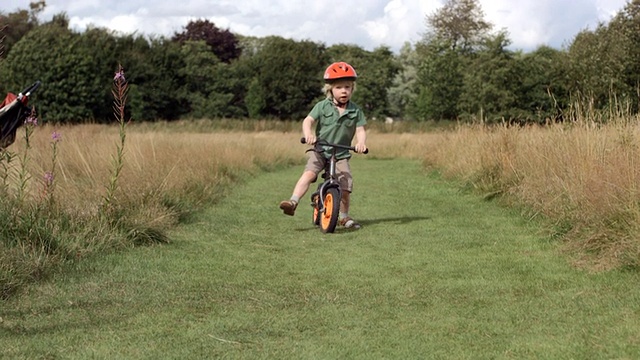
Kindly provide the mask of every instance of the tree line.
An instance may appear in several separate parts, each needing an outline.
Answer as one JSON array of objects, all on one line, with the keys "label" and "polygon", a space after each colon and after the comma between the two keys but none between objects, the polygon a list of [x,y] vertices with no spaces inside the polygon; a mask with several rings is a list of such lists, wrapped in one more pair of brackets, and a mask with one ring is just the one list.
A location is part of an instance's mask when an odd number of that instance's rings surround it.
[{"label": "tree line", "polygon": [[44,84],[35,95],[39,116],[45,121],[58,123],[105,122],[112,118],[111,78],[119,64],[124,67],[129,85],[128,116],[139,121],[173,120],[187,118],[238,118],[292,120],[302,119],[315,101],[321,99],[322,73],[332,61],[347,61],[355,67],[359,76],[353,100],[363,108],[370,119],[390,117],[417,121],[437,120],[537,123],[569,119],[579,105],[607,114],[622,110],[634,115],[638,110],[640,63],[640,0],[631,0],[608,22],[580,32],[562,50],[540,45],[535,51],[510,50],[511,41],[504,30],[494,31],[492,24],[486,21],[478,0],[447,0],[442,8],[425,16],[425,33],[418,42],[405,44],[397,55],[384,45],[370,51],[353,44],[326,45],[308,40],[298,41],[275,36],[259,38],[235,34],[206,20],[193,20],[171,37],[134,34],[123,35],[104,28],[92,27],[79,33],[70,29],[68,16],[61,12],[45,23],[37,18],[47,5],[41,0],[30,4],[30,8],[0,15],[0,92],[16,92],[39,79]]}]

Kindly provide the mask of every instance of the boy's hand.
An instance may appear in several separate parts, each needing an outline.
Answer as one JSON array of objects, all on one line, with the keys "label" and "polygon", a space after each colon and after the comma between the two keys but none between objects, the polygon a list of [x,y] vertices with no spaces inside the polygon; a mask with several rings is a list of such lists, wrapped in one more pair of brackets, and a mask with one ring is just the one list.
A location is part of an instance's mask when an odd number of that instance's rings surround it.
[{"label": "boy's hand", "polygon": [[308,135],[310,136],[305,136],[305,143],[310,145],[314,145],[315,144],[317,140],[315,135]]},{"label": "boy's hand", "polygon": [[367,149],[367,148],[365,144],[358,143],[355,145],[355,149],[357,153],[364,153]]}]

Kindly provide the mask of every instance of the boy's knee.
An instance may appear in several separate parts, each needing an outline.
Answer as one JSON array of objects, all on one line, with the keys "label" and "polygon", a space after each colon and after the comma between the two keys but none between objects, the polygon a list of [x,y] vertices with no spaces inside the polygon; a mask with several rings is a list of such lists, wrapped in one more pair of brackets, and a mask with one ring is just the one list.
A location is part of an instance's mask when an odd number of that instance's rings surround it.
[{"label": "boy's knee", "polygon": [[316,181],[317,179],[317,174],[311,171],[305,171],[303,174],[303,178],[309,182],[310,183],[312,183]]}]

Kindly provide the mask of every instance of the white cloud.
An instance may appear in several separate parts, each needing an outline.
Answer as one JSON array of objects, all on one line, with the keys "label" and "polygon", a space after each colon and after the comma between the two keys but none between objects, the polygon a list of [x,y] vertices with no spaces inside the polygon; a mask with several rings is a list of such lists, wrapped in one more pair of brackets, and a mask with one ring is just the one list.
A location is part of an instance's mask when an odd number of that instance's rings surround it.
[{"label": "white cloud", "polygon": [[[109,28],[128,33],[171,36],[195,19],[208,19],[219,27],[247,36],[262,36],[275,35],[301,40],[307,39],[323,43],[329,46],[338,43],[358,44],[369,51],[383,44],[396,51],[407,41],[415,43],[426,30],[425,17],[440,8],[446,0],[362,0],[340,3],[315,0],[215,0],[153,0],[47,0],[46,10],[42,15],[42,20],[48,20],[55,14],[66,12],[74,29],[81,30],[90,25]],[[625,4],[627,0],[573,0],[569,1],[535,0],[479,0],[486,19],[494,24],[496,30],[503,29],[508,31],[513,48],[529,50],[543,44],[558,47],[569,41],[580,31],[586,28],[594,29],[600,21],[609,21]],[[0,1],[0,11],[9,12],[19,9],[28,9],[31,0]]]},{"label": "white cloud", "polygon": [[479,0],[487,20],[494,24],[497,30],[502,29],[507,30],[514,48],[529,50],[541,45],[548,45],[558,48],[570,42],[582,29],[594,29],[598,22],[606,20],[623,8],[626,0],[575,0],[568,2],[553,0],[520,1],[516,2],[509,0]]}]

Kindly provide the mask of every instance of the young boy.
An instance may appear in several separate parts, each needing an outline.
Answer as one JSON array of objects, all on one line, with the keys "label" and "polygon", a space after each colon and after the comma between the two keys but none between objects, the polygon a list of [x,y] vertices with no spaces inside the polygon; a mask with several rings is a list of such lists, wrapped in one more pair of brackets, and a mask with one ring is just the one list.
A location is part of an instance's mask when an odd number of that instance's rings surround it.
[{"label": "young boy", "polygon": [[[367,148],[366,143],[365,118],[361,109],[350,100],[354,90],[357,74],[352,66],[344,62],[337,62],[330,65],[326,70],[324,76],[325,83],[324,90],[327,98],[317,103],[302,123],[302,130],[306,143],[312,145],[319,138],[328,142],[347,146],[351,146],[354,135],[356,139],[355,149],[357,153],[363,153]],[[329,153],[319,154],[317,151],[308,152],[309,158],[304,171],[294,188],[291,198],[280,203],[280,208],[285,214],[293,216],[300,200],[308,190],[311,183],[317,179],[318,173],[324,169],[330,155]],[[353,182],[349,162],[351,155],[348,150],[339,150],[336,155],[338,160],[336,167],[339,182],[343,193],[340,206],[340,217],[339,224],[347,228],[358,229],[362,226],[348,215]],[[316,123],[315,132],[311,129]]]}]

